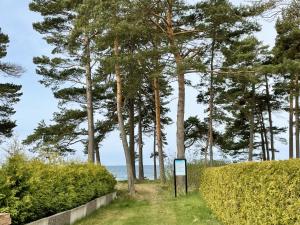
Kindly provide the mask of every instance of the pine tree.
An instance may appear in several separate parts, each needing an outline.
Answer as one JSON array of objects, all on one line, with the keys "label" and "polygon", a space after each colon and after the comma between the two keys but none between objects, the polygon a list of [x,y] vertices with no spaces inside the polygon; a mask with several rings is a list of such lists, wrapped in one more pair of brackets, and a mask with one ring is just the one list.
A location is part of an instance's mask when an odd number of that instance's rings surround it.
[{"label": "pine tree", "polygon": [[[86,101],[85,88],[71,88],[67,89],[63,89],[55,93],[55,97],[60,100],[60,113],[54,113],[52,122],[49,126],[43,121],[39,123],[38,127],[34,130],[33,134],[29,135],[24,141],[24,144],[31,145],[32,147],[32,151],[37,153],[44,158],[53,155],[60,156],[64,156],[70,153],[74,153],[76,148],[75,144],[80,143],[85,147],[88,147],[88,142],[87,140],[88,132],[85,127],[85,124],[87,120],[87,113],[84,106]],[[102,115],[104,116],[104,120],[97,120],[95,124],[95,142],[96,146],[95,153],[96,162],[100,164],[99,146],[107,134],[112,131],[116,123],[115,114],[110,112],[115,112],[115,102],[111,99],[111,95],[109,85],[105,85],[98,83],[94,89],[93,98],[94,108],[97,112],[102,111]],[[75,103],[83,106],[81,109],[66,109],[63,105],[73,104]],[[108,110],[105,114],[103,108],[107,108]],[[59,127],[63,127],[60,130]]]},{"label": "pine tree", "polygon": [[164,104],[162,100],[164,96],[165,97],[170,94],[169,88],[162,78],[156,77],[154,77],[153,82],[154,99],[155,105],[154,103],[155,111],[155,125],[157,144],[159,160],[160,170],[160,177],[163,184],[166,180],[164,166],[164,162],[163,141],[163,125],[167,125],[170,124],[171,120],[167,117],[163,116],[166,114],[166,110],[164,110]]},{"label": "pine tree", "polygon": [[[208,123],[205,121],[201,121],[197,116],[193,116],[188,118],[185,122],[185,148],[188,149],[192,149],[193,147],[197,149],[195,153],[200,154],[205,156],[205,162],[207,166],[207,158],[208,139],[209,141],[208,135],[210,135],[208,131],[209,130]],[[222,134],[214,129],[213,132],[214,146],[222,147],[223,139]]]},{"label": "pine tree", "polygon": [[[109,110],[114,111],[114,100],[108,100],[113,98],[113,88],[114,83],[110,82],[107,74],[103,73],[102,68],[97,64],[92,66],[90,56],[97,54],[95,41],[89,41],[89,46],[86,42],[82,47],[80,41],[87,36],[82,37],[78,25],[80,18],[74,19],[73,13],[77,9],[73,4],[72,7],[67,4],[61,6],[62,2],[54,3],[49,2],[45,8],[39,3],[32,3],[30,6],[32,10],[41,12],[46,19],[42,22],[34,24],[35,29],[46,35],[45,40],[54,47],[53,52],[54,57],[50,58],[46,56],[38,57],[34,58],[34,63],[38,65],[37,73],[42,76],[41,83],[47,87],[51,87],[55,98],[59,99],[60,119],[57,121],[57,115],[54,115],[53,124],[49,125],[40,126],[24,142],[28,144],[35,144],[32,149],[43,150],[37,147],[43,145],[47,150],[47,145],[51,149],[61,154],[74,151],[73,144],[80,142],[85,146],[88,146],[89,161],[94,161],[95,157],[98,164],[100,162],[99,147],[104,135],[112,129],[104,129],[100,121],[91,122],[95,111],[103,113],[102,107],[106,108],[107,104],[111,104]],[[61,148],[53,148],[49,142],[43,140],[43,135],[60,135],[59,138],[52,140],[52,143]],[[60,126],[63,124],[73,127],[64,135],[62,130],[55,131],[51,128],[54,126]],[[89,121],[88,129],[83,128],[84,124]],[[107,115],[107,117],[113,120],[114,115]],[[60,14],[68,14],[67,19]],[[68,142],[69,136],[72,136],[73,140]],[[63,145],[64,142],[68,143],[68,147]],[[84,48],[83,55],[79,52]],[[90,139],[94,143],[92,148]],[[70,25],[72,21],[76,25]],[[78,115],[71,112],[78,112]],[[62,55],[67,55],[63,59]],[[93,59],[94,64],[97,59]],[[102,129],[104,133],[99,133]],[[90,51],[86,52],[87,48]],[[112,127],[115,122],[112,122]]]},{"label": "pine tree", "polygon": [[[16,126],[16,122],[11,119],[11,116],[15,114],[15,111],[13,107],[16,103],[20,101],[20,98],[22,94],[20,91],[22,87],[21,85],[17,85],[10,83],[0,83],[0,103],[1,101],[0,108],[0,143],[2,142],[4,137],[11,137],[13,130]],[[0,62],[0,75],[9,76],[13,76],[17,77],[21,75],[23,71],[22,67],[17,65],[1,61]],[[4,58],[7,54],[7,49],[9,41],[9,37],[2,32],[0,27],[0,59]]]},{"label": "pine tree", "polygon": [[[294,157],[294,145],[293,147],[294,139],[294,127],[295,125],[296,141],[296,157],[299,158],[300,154],[299,121],[299,73],[300,69],[299,65],[300,55],[299,57],[300,44],[299,40],[300,34],[299,23],[300,25],[300,15],[298,10],[300,7],[299,3],[296,1],[292,1],[290,5],[282,12],[282,17],[278,20],[276,24],[277,36],[275,46],[273,50],[274,54],[275,73],[283,75],[285,79],[279,87],[281,88],[280,91],[289,94],[289,157],[292,158]],[[289,83],[286,83],[287,79]],[[294,115],[295,117],[295,123],[294,120]]]},{"label": "pine tree", "polygon": [[204,76],[204,78],[209,77],[209,94],[208,107],[209,117],[208,124],[209,122],[208,137],[208,146],[211,164],[213,161],[213,121],[219,112],[214,112],[214,96],[217,94],[214,86],[218,75],[218,71],[222,66],[222,60],[219,60],[222,56],[221,50],[242,36],[259,30],[259,25],[252,21],[251,18],[255,13],[248,13],[248,8],[233,6],[228,0],[209,0],[198,3],[196,6],[197,10],[194,16],[195,24],[198,30],[202,29],[203,31],[200,35],[201,38],[205,40],[203,44],[205,49],[205,53],[202,57],[205,59],[204,61],[207,66],[206,72],[209,76]]},{"label": "pine tree", "polygon": [[44,35],[44,37],[48,44],[53,45],[52,58],[44,56],[35,58],[34,61],[38,66],[37,73],[42,76],[41,83],[52,88],[54,92],[63,92],[67,85],[80,89],[85,88],[85,109],[87,113],[88,135],[88,162],[95,162],[95,151],[96,147],[95,138],[95,129],[93,95],[93,91],[96,67],[99,65],[98,62],[99,47],[95,40],[95,34],[101,32],[102,26],[94,27],[90,26],[89,20],[92,15],[88,14],[90,5],[86,4],[81,1],[33,1],[30,5],[30,10],[41,13],[44,19],[42,22],[38,22],[33,25],[35,30]]},{"label": "pine tree", "polygon": [[178,96],[177,119],[177,132],[176,136],[177,144],[177,158],[185,158],[184,139],[184,123],[185,101],[185,74],[187,70],[191,68],[189,61],[192,51],[189,51],[186,47],[189,42],[193,39],[193,37],[197,32],[193,28],[187,30],[187,26],[188,17],[191,7],[186,4],[182,1],[166,1],[168,0],[160,1],[152,0],[154,1],[141,1],[141,6],[146,13],[145,17],[150,25],[155,25],[157,31],[167,43],[167,52],[173,56],[173,61],[176,66],[174,73],[176,75],[178,83]]},{"label": "pine tree", "polygon": [[[226,58],[224,65],[225,68],[232,67],[239,73],[232,72],[226,83],[230,84],[219,97],[219,102],[222,98],[230,101],[224,104],[226,111],[229,111],[232,116],[227,117],[227,122],[225,136],[228,140],[231,135],[237,137],[233,141],[228,141],[229,146],[231,145],[234,147],[228,147],[234,150],[242,149],[244,150],[248,148],[248,160],[251,161],[253,160],[255,145],[255,133],[258,131],[255,129],[257,109],[257,92],[258,84],[260,81],[259,76],[256,71],[259,66],[266,50],[266,46],[261,45],[255,37],[249,37],[234,43],[229,48],[223,49],[223,51]],[[237,131],[236,135],[233,134]]]}]

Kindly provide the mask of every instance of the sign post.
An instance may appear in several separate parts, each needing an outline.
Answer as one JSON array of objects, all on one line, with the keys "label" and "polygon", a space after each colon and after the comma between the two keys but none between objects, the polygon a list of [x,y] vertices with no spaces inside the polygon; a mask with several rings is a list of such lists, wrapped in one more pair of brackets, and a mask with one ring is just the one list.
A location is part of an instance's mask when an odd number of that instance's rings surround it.
[{"label": "sign post", "polygon": [[186,159],[174,159],[174,183],[175,197],[177,197],[177,184],[176,179],[177,181],[177,176],[182,177],[184,176],[185,178],[185,189],[186,195],[188,191],[187,178],[187,166]]}]

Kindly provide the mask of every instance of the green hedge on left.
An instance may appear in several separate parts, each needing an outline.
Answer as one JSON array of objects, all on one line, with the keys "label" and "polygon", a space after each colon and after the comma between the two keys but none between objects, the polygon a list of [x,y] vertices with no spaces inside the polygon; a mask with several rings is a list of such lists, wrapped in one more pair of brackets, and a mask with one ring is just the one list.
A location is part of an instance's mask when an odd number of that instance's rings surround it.
[{"label": "green hedge on left", "polygon": [[0,212],[5,212],[10,213],[14,224],[23,224],[67,210],[74,208],[113,191],[116,184],[116,180],[104,167],[90,164],[79,164],[75,163],[54,165],[35,160],[27,160],[20,156],[16,156],[11,158],[4,164],[0,170]]}]

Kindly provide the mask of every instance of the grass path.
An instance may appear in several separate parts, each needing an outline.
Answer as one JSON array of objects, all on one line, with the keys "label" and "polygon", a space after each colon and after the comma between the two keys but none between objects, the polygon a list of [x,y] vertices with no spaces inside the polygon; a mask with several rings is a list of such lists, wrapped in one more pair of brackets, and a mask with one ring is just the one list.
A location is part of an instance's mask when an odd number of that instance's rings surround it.
[{"label": "grass path", "polygon": [[222,225],[215,218],[206,206],[198,193],[194,192],[186,196],[182,196],[175,199],[170,191],[163,190],[158,184],[149,183],[145,184],[137,184],[136,187],[137,193],[135,198],[130,198],[125,194],[126,184],[118,184],[118,188],[120,197],[110,205],[100,209],[85,219],[84,219],[75,224],[78,225],[154,225]]}]

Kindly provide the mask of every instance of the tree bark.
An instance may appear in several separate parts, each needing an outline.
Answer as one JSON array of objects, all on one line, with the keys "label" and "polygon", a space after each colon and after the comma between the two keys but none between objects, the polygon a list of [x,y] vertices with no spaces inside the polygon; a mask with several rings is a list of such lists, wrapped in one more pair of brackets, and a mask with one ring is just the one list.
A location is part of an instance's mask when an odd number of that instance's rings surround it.
[{"label": "tree bark", "polygon": [[[178,92],[179,90],[178,99],[177,119],[177,157],[180,158],[185,158],[184,138],[184,123],[185,103],[185,82],[184,75],[183,73],[179,73],[178,76]],[[179,61],[181,60],[176,60]]]},{"label": "tree bark", "polygon": [[255,100],[255,84],[252,84],[252,99],[251,104],[250,121],[250,131],[249,148],[249,152],[248,161],[253,161],[254,142],[254,122]]},{"label": "tree bark", "polygon": [[270,131],[270,140],[271,146],[272,160],[275,160],[275,154],[274,137],[273,125],[272,116],[272,107],[270,101],[270,96],[268,80],[268,76],[266,74],[265,77],[266,87],[267,103],[268,115]]},{"label": "tree bark", "polygon": [[96,163],[97,165],[101,165],[100,154],[99,143],[97,143],[95,147],[95,151]]},{"label": "tree bark", "polygon": [[209,94],[210,92],[209,109],[209,145],[210,163],[211,167],[213,164],[213,125],[213,110],[214,92],[213,88],[214,64],[214,57],[215,47],[215,43],[213,40],[211,48],[210,71],[211,69],[210,76],[210,87]]},{"label": "tree bark", "polygon": [[88,37],[85,37],[85,57],[86,87],[87,107],[88,130],[88,162],[93,163],[95,162],[95,158],[94,154],[95,148],[94,127],[93,103],[92,90],[92,73],[91,68],[90,45],[90,41]]},{"label": "tree bark", "polygon": [[293,155],[293,116],[294,112],[292,111],[294,111],[293,104],[294,99],[293,94],[293,88],[291,84],[290,91],[290,95],[289,99],[290,103],[289,112],[289,157],[291,160],[294,156]]},{"label": "tree bark", "polygon": [[262,122],[263,132],[265,143],[266,154],[266,158],[269,162],[270,158],[270,154],[269,143],[268,139],[267,130],[265,126],[264,117],[262,112],[261,111],[261,116]]},{"label": "tree bark", "polygon": [[154,125],[154,131],[153,146],[153,155],[154,171],[154,180],[157,180],[157,171],[156,156],[156,125]]},{"label": "tree bark", "polygon": [[161,113],[160,94],[160,90],[158,78],[154,78],[154,85],[155,101],[156,127],[156,131],[157,143],[159,159],[160,177],[161,182],[164,183],[166,182],[165,172],[164,165],[164,157],[162,143],[161,124]]},{"label": "tree bark", "polygon": [[300,158],[300,150],[299,130],[299,76],[297,73],[295,76],[295,131],[296,139],[296,158]]},{"label": "tree bark", "polygon": [[208,151],[209,141],[209,137],[207,137],[207,139],[205,149],[205,154],[204,152],[205,156],[205,166],[208,166]]},{"label": "tree bark", "polygon": [[262,125],[261,123],[261,128],[260,133],[261,137],[261,141],[262,155],[262,160],[265,161],[266,161],[266,151],[265,147],[264,134],[262,126]]},{"label": "tree bark", "polygon": [[168,1],[168,8],[166,13],[167,33],[171,50],[171,53],[174,55],[176,66],[178,82],[178,96],[177,119],[177,130],[176,134],[177,138],[177,157],[180,158],[185,158],[184,137],[184,123],[185,101],[185,80],[183,66],[183,59],[181,55],[177,45],[176,46],[175,40],[174,29],[172,20],[173,18],[173,1]]},{"label": "tree bark", "polygon": [[119,129],[121,138],[125,155],[127,171],[128,183],[128,188],[130,195],[135,195],[134,176],[131,162],[130,153],[127,140],[122,111],[123,106],[122,105],[122,82],[120,66],[118,61],[120,56],[119,49],[119,42],[117,36],[114,41],[114,54],[117,60],[115,64],[115,71],[117,87],[117,110]]},{"label": "tree bark", "polygon": [[144,176],[143,153],[143,141],[142,124],[142,117],[141,106],[142,102],[140,100],[138,108],[139,119],[138,126],[138,136],[139,154],[139,180],[144,180]]},{"label": "tree bark", "polygon": [[136,179],[136,175],[135,160],[135,142],[134,137],[135,133],[134,116],[134,101],[133,99],[129,99],[128,101],[129,111],[129,142],[130,156],[132,163],[131,163],[134,176],[134,179]]},{"label": "tree bark", "polygon": [[261,140],[262,156],[262,160],[265,161],[266,161],[266,148],[265,143],[264,130],[264,126],[263,111],[259,108],[257,109],[259,113],[258,114],[258,119],[260,126],[260,132]]}]

